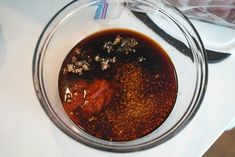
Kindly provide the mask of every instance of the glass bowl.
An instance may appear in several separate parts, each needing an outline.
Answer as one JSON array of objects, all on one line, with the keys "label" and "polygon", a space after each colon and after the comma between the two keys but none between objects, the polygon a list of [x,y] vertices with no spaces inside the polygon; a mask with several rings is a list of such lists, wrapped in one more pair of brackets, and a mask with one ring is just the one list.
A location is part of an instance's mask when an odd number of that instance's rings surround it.
[{"label": "glass bowl", "polygon": [[[33,60],[33,78],[36,94],[44,110],[55,125],[72,138],[82,143],[95,148],[104,150],[120,152],[127,152],[141,150],[158,145],[172,138],[184,128],[194,116],[199,108],[204,96],[207,84],[207,73],[208,75],[207,61],[203,45],[198,34],[193,26],[183,14],[167,2],[154,0],[96,0],[80,0],[71,2],[59,11],[50,21],[46,26],[41,35],[37,44]],[[90,135],[75,125],[65,112],[59,97],[58,84],[59,73],[63,60],[73,47],[80,41],[93,33],[112,28],[121,28],[133,30],[142,33],[156,41],[166,52],[174,65],[178,81],[178,93],[174,108],[169,116],[161,126],[151,133],[141,138],[134,140],[121,142],[109,141],[103,140]]]}]

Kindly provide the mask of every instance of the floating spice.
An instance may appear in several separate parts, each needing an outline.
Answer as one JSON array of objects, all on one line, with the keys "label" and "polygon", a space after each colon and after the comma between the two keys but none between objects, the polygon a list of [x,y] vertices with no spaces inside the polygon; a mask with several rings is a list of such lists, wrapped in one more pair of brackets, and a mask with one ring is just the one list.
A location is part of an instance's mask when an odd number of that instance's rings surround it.
[{"label": "floating spice", "polygon": [[99,32],[87,37],[76,45],[69,53],[66,57],[61,67],[61,71],[59,77],[59,93],[64,108],[69,117],[82,129],[95,137],[110,141],[127,141],[140,138],[156,130],[167,118],[173,109],[177,94],[177,81],[174,66],[164,50],[155,42],[146,36],[134,31],[122,29],[113,29]]}]

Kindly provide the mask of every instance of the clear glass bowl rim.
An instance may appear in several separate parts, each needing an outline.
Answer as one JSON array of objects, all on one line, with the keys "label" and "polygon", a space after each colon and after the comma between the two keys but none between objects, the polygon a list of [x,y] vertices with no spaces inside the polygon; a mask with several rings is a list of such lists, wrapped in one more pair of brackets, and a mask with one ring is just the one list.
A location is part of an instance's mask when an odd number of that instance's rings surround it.
[{"label": "clear glass bowl rim", "polygon": [[197,112],[200,107],[204,97],[206,90],[208,78],[208,74],[207,57],[203,44],[199,35],[193,25],[183,13],[178,9],[173,6],[167,2],[163,0],[162,1],[167,4],[167,6],[181,14],[182,18],[184,18],[187,23],[188,24],[189,24],[196,34],[197,37],[202,48],[202,52],[201,52],[204,58],[205,69],[204,84],[200,86],[200,89],[199,98],[193,109],[191,111],[187,116],[182,118],[183,119],[180,124],[176,124],[174,128],[170,130],[167,135],[159,140],[157,140],[153,142],[141,145],[139,145],[131,147],[126,147],[118,146],[120,147],[109,145],[104,145],[90,141],[85,138],[74,133],[70,130],[68,128],[64,123],[60,123],[63,121],[61,119],[56,116],[47,104],[48,103],[44,98],[46,97],[43,85],[40,84],[39,72],[40,68],[40,58],[42,57],[40,53],[38,52],[40,48],[39,44],[40,45],[43,39],[43,37],[46,33],[48,28],[53,22],[56,17],[68,7],[74,3],[78,2],[76,0],[69,3],[62,8],[52,17],[43,30],[39,38],[34,52],[32,68],[32,73],[34,86],[36,94],[41,105],[44,110],[53,123],[62,131],[73,139],[84,144],[100,150],[110,151],[117,152],[130,152],[148,149],[167,141],[179,133],[193,118]]}]

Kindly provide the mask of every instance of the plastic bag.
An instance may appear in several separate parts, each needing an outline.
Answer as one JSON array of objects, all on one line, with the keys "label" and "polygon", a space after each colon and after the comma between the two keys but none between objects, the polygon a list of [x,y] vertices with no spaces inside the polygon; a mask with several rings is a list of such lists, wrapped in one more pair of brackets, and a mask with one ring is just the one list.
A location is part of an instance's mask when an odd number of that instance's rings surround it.
[{"label": "plastic bag", "polygon": [[235,0],[166,0],[169,2],[180,9],[186,16],[190,18],[208,22],[228,27],[235,29]]}]

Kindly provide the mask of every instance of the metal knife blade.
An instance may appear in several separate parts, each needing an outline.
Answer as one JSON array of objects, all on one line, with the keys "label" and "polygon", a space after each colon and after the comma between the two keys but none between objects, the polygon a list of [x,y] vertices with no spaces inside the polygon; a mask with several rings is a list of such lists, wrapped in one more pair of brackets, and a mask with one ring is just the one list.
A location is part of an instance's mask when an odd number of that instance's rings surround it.
[{"label": "metal knife blade", "polygon": [[220,52],[211,50],[205,49],[206,51],[208,63],[212,63],[210,64],[215,63],[217,63],[222,61],[232,55],[229,53]]},{"label": "metal knife blade", "polygon": [[[160,36],[170,44],[176,48],[176,49],[180,51],[186,55],[187,55],[191,54],[187,51],[190,51],[188,47],[183,43],[177,39],[173,37],[166,32],[155,24],[152,20],[146,13],[134,11],[131,11],[135,17],[136,17],[146,25]],[[206,49],[206,51],[208,63],[217,63],[222,61],[231,55],[230,53],[219,52],[211,50]]]}]

